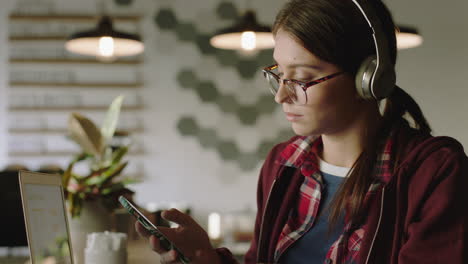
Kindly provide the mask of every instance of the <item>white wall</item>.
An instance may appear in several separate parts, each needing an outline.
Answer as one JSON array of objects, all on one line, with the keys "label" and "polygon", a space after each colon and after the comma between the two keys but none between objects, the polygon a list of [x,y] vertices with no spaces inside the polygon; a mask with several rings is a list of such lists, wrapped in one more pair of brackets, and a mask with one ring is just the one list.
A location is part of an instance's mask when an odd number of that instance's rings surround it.
[{"label": "white wall", "polygon": [[466,117],[468,113],[468,82],[467,78],[468,70],[468,20],[466,16],[468,9],[468,1],[462,0],[455,0],[448,2],[432,0],[422,1],[387,0],[386,2],[393,13],[396,23],[417,26],[424,38],[423,45],[414,49],[404,50],[399,53],[397,64],[397,83],[412,95],[419,104],[433,128],[435,135],[448,135],[456,138],[468,149],[468,122]]}]

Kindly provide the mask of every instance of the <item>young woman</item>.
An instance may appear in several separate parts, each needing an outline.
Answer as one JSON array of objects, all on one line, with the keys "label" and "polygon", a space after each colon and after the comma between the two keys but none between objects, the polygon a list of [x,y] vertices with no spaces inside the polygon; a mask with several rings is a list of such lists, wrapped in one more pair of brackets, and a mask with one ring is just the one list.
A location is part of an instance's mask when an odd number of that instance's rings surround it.
[{"label": "young woman", "polygon": [[[277,16],[273,29],[275,38],[274,65],[264,69],[265,76],[269,82],[276,101],[280,105],[297,136],[274,147],[267,157],[260,174],[258,186],[258,207],[254,239],[245,259],[246,263],[468,263],[468,215],[465,207],[468,197],[468,160],[461,145],[455,140],[447,137],[433,137],[429,126],[416,102],[400,88],[396,86],[385,101],[365,98],[356,86],[355,80],[361,65],[368,57],[376,54],[376,47],[368,23],[353,0],[292,0],[286,4]],[[205,231],[190,217],[173,209],[162,213],[166,219],[180,223],[180,228],[162,230],[194,263],[236,263],[227,249],[212,249]],[[390,66],[394,67],[396,59],[395,27],[389,12],[380,0],[361,0],[369,3],[378,18],[385,38]],[[162,263],[178,263],[176,252],[162,250],[156,238],[150,236],[150,242],[156,252],[161,253]],[[144,237],[149,235],[137,224],[136,228]]]}]

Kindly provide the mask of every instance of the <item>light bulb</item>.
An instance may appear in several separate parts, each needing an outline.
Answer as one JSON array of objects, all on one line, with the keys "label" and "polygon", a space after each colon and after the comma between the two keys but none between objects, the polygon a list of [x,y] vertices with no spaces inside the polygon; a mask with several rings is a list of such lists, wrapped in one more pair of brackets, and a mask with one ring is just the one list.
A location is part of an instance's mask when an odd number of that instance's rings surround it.
[{"label": "light bulb", "polygon": [[99,50],[100,56],[105,57],[112,57],[114,54],[114,41],[112,37],[101,37],[99,40]]},{"label": "light bulb", "polygon": [[219,213],[210,213],[208,217],[208,235],[210,239],[219,239],[221,236],[221,217]]},{"label": "light bulb", "polygon": [[252,31],[246,31],[242,33],[241,38],[241,46],[243,50],[248,50],[250,51],[255,49],[256,47],[256,36],[254,32]]}]

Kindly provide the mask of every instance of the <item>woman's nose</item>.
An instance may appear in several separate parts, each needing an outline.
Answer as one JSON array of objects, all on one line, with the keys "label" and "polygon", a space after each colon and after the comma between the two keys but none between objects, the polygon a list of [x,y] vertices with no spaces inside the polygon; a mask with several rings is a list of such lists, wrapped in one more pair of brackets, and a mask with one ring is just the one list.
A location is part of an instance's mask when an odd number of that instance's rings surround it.
[{"label": "woman's nose", "polygon": [[280,82],[278,90],[275,96],[275,102],[278,102],[276,103],[281,104],[285,102],[291,103],[291,100],[287,91],[287,87],[285,87],[284,83]]}]

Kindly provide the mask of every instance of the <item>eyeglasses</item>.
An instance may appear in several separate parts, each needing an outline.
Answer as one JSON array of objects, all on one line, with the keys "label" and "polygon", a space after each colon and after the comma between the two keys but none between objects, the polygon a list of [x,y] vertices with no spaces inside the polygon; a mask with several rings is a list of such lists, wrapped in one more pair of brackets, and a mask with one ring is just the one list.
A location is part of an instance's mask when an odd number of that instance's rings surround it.
[{"label": "eyeglasses", "polygon": [[302,105],[307,103],[307,95],[306,90],[311,87],[317,84],[324,82],[333,78],[343,73],[344,72],[339,72],[308,82],[302,82],[297,80],[291,79],[281,79],[278,72],[278,64],[277,64],[264,68],[262,71],[264,75],[270,85],[270,90],[274,96],[277,94],[281,83],[287,88],[286,90],[291,100],[296,104]]}]

